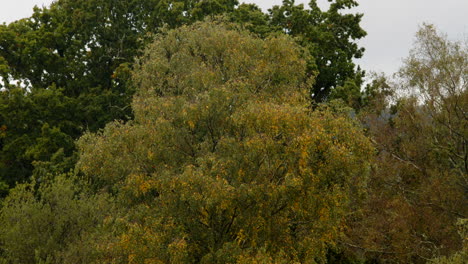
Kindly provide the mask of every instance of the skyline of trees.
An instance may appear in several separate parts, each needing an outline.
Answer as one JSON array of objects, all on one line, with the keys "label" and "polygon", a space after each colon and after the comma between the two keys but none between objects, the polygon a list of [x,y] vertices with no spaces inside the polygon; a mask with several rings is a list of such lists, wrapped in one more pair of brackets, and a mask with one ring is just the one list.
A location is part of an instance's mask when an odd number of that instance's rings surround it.
[{"label": "skyline of trees", "polygon": [[[395,79],[376,74],[368,84],[363,83],[364,73],[352,61],[364,52],[354,41],[366,35],[359,25],[362,15],[342,12],[358,3],[350,0],[332,1],[329,10],[321,11],[312,0],[310,11],[288,0],[264,14],[253,4],[238,5],[237,1],[207,1],[103,0],[81,1],[59,0],[48,8],[36,9],[32,17],[0,27],[0,72],[5,90],[0,93],[0,230],[0,262],[9,263],[427,263],[463,263],[467,256],[466,229],[468,190],[468,119],[468,48],[466,43],[450,41],[432,25],[423,25],[416,34],[416,42]],[[21,80],[20,84],[10,84],[12,79]]]}]

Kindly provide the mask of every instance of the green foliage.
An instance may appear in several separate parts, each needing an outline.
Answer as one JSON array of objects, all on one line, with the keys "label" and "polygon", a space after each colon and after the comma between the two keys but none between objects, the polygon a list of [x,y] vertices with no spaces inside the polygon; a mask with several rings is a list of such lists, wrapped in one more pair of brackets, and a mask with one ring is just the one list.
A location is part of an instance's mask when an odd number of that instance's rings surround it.
[{"label": "green foliage", "polygon": [[[335,87],[341,99],[355,107],[356,88],[360,86],[360,70],[355,70],[351,59],[360,57],[362,52],[352,40],[365,36],[364,32],[359,26],[361,15],[341,14],[342,10],[357,5],[354,1],[337,1],[332,3],[328,11],[321,11],[313,0],[310,4],[311,10],[305,10],[301,5],[295,6],[293,1],[284,1],[282,6],[273,8],[269,14],[264,14],[256,5],[246,4],[239,5],[236,0],[187,1],[130,0],[59,0],[44,8],[35,8],[32,16],[6,25],[0,25],[0,89],[15,94],[2,97],[2,103],[13,108],[14,99],[21,95],[25,101],[34,101],[45,96],[44,107],[56,100],[62,104],[63,111],[52,111],[45,108],[33,115],[40,116],[41,124],[30,118],[12,118],[7,107],[2,108],[0,124],[9,127],[20,125],[28,129],[8,131],[9,138],[0,151],[1,181],[13,186],[15,182],[22,182],[33,174],[34,164],[46,163],[56,168],[69,168],[73,159],[73,147],[69,143],[81,136],[84,131],[96,132],[110,121],[132,119],[130,104],[135,88],[130,85],[130,73],[133,67],[134,57],[140,55],[143,48],[151,39],[151,34],[160,32],[161,27],[174,28],[225,13],[228,20],[235,22],[264,38],[270,35],[285,32],[296,37],[298,42],[314,56],[307,59],[309,77],[318,75],[315,83],[309,83],[315,102],[325,101]],[[53,165],[49,159],[61,148],[68,162]],[[32,107],[17,108],[18,117],[29,116]],[[46,122],[55,133],[42,134],[41,129]],[[8,147],[15,139],[20,147],[12,150]],[[47,148],[38,150],[50,141],[54,143]],[[34,145],[31,150],[27,145]]]},{"label": "green foliage", "polygon": [[[158,1],[154,0],[112,1],[97,0],[83,1],[58,0],[48,8],[36,9],[32,17],[0,27],[0,195],[5,196],[0,211],[0,263],[425,263],[466,263],[467,167],[467,46],[449,41],[431,26],[425,26],[418,32],[416,45],[399,73],[400,81],[396,85],[380,75],[361,92],[363,72],[351,62],[364,51],[353,42],[366,34],[359,26],[361,15],[345,14],[344,10],[357,5],[355,1],[331,1],[328,11],[321,11],[313,0],[309,11],[289,0],[265,14],[255,5],[243,4],[235,8],[238,1]],[[8,190],[17,181],[26,181],[32,173],[32,181]],[[75,168],[78,176],[60,174]],[[78,141],[79,156],[74,141],[87,131]],[[210,22],[194,22],[208,16]],[[220,13],[228,13],[221,18],[212,19]],[[317,104],[310,105],[310,93]]]},{"label": "green foliage", "polygon": [[89,263],[95,253],[93,245],[92,236],[98,225],[106,215],[110,214],[112,207],[108,196],[103,194],[94,195],[87,192],[85,187],[75,183],[76,179],[65,175],[60,175],[49,181],[40,183],[35,182],[17,185],[3,202],[0,214],[0,224],[2,228],[0,235],[0,242],[3,261],[10,263]]},{"label": "green foliage", "polygon": [[28,94],[21,88],[12,88],[6,91],[0,93],[0,121],[1,125],[0,146],[2,150],[0,153],[0,178],[10,185],[13,185],[17,181],[22,181],[28,178],[33,169],[32,161],[48,161],[56,152],[61,151],[64,155],[70,156],[74,150],[73,134],[76,138],[80,130],[75,123],[72,122],[75,114],[71,109],[67,109],[71,99],[64,96],[61,89],[52,88],[45,90],[39,90],[34,93]]},{"label": "green foliage", "polygon": [[100,92],[110,90],[115,93],[125,93],[125,80],[114,79],[113,72],[122,64],[131,62],[142,46],[147,32],[157,32],[158,28],[166,24],[171,27],[175,27],[202,19],[207,15],[219,14],[233,9],[236,2],[232,0],[222,1],[163,1],[149,0],[115,1],[93,0],[62,0],[54,2],[49,8],[36,8],[34,14],[29,18],[14,22],[7,26],[2,26],[0,32],[1,45],[0,54],[9,67],[11,76],[5,76],[4,83],[8,80],[20,80],[35,88],[46,88],[53,83],[62,88],[67,96],[77,97],[91,89],[98,87]]},{"label": "green foliage", "polygon": [[310,111],[305,87],[311,81],[306,78],[306,53],[290,39],[284,36],[272,37],[262,40],[232,26],[210,21],[162,33],[148,47],[139,61],[133,77],[138,90],[132,104],[136,119],[125,124],[117,122],[109,124],[101,133],[85,135],[79,142],[81,156],[77,167],[99,188],[110,190],[122,205],[130,208],[127,214],[119,217],[126,226],[116,238],[103,246],[108,262],[151,263],[168,262],[191,263],[258,263],[325,262],[327,247],[336,243],[352,203],[362,195],[366,182],[372,148],[357,124],[349,115],[350,110],[337,105],[320,107],[315,111]]},{"label": "green foliage", "polygon": [[337,87],[331,91],[330,96],[329,98],[333,100],[334,99],[340,99],[345,103],[354,109],[360,109],[362,105],[362,95],[360,86],[357,85],[355,81],[352,81],[348,80],[343,84],[345,85]]},{"label": "green foliage", "polygon": [[243,3],[236,8],[233,12],[228,14],[231,22],[234,22],[246,28],[251,32],[259,35],[260,36],[265,37],[274,30],[273,29],[270,24],[270,18],[268,14],[263,13],[259,7],[254,4],[247,4]]},{"label": "green foliage", "polygon": [[351,14],[344,11],[358,5],[357,1],[351,0],[329,0],[330,4],[328,10],[322,11],[317,4],[316,0],[309,1],[309,9],[305,9],[302,4],[295,5],[293,0],[284,0],[282,6],[275,6],[270,10],[271,26],[278,28],[288,34],[297,37],[300,44],[309,50],[314,59],[313,61],[309,61],[309,71],[318,71],[315,84],[311,89],[312,99],[317,102],[325,102],[334,88],[347,86],[347,81],[354,81],[360,86],[360,79],[363,73],[359,68],[356,69],[352,59],[362,57],[364,49],[359,47],[355,41],[364,37],[366,33],[359,25],[363,14]]},{"label": "green foliage", "polygon": [[[0,181],[12,186],[29,178],[33,173],[34,168],[33,164],[46,163],[56,168],[69,169],[72,165],[74,146],[72,142],[88,130],[96,131],[109,122],[115,120],[128,120],[132,116],[130,104],[134,89],[128,85],[133,60],[150,38],[148,34],[158,32],[159,28],[165,25],[172,28],[199,20],[205,17],[232,11],[238,2],[234,0],[212,1],[195,1],[119,0],[115,1],[99,0],[60,0],[52,3],[50,7],[35,8],[32,16],[6,25],[0,25],[0,87],[2,91],[0,101],[0,126],[6,128],[0,137]],[[50,158],[61,149],[67,163],[52,164]]]}]

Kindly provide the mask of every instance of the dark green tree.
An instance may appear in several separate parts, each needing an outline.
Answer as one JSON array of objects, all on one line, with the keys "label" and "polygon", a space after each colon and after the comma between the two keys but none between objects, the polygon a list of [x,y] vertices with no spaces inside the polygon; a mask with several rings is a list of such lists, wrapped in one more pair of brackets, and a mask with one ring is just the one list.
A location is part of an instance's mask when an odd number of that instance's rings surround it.
[{"label": "dark green tree", "polygon": [[284,0],[282,6],[275,6],[269,10],[270,14],[270,26],[279,29],[292,36],[297,37],[297,41],[303,46],[308,48],[314,60],[309,62],[309,71],[318,73],[315,84],[311,88],[311,93],[312,99],[316,102],[321,102],[326,101],[332,90],[338,87],[352,87],[354,85],[360,87],[363,72],[355,66],[353,59],[362,57],[364,49],[359,47],[356,41],[364,37],[366,33],[360,25],[362,14],[356,14],[346,13],[346,10],[358,5],[357,1],[351,0],[329,0],[330,4],[328,10],[322,11],[315,0],[309,1],[309,9],[305,9],[302,4],[295,5],[294,0]]},{"label": "dark green tree", "polygon": [[262,11],[257,5],[253,4],[247,4],[243,3],[236,8],[233,12],[228,14],[228,16],[231,22],[235,22],[244,27],[253,33],[257,34],[260,36],[265,37],[274,31],[270,25],[270,18],[268,14],[262,12]]},{"label": "dark green tree", "polygon": [[[73,135],[77,135],[81,130],[73,120],[75,112],[68,108],[72,105],[71,98],[64,96],[61,90],[53,86],[48,89],[42,89],[30,94],[22,88],[15,88],[11,87],[8,91],[0,92],[0,121],[1,125],[0,142],[0,179],[9,185],[13,185],[17,181],[23,181],[28,177],[33,169],[32,161],[42,162],[49,161],[58,151],[64,155],[60,160],[56,159],[57,164],[63,162],[73,155],[74,143]],[[71,168],[74,164],[67,164],[64,169]]]}]

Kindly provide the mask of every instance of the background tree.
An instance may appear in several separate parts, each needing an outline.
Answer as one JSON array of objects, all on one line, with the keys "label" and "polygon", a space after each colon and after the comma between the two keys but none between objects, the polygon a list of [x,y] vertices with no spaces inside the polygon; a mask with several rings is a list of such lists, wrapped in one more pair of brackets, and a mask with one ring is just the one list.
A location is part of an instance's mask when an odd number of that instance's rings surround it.
[{"label": "background tree", "polygon": [[0,223],[2,230],[0,237],[1,252],[0,261],[7,263],[90,263],[95,257],[96,252],[95,241],[99,241],[101,234],[97,232],[99,225],[113,210],[112,203],[108,195],[104,194],[91,194],[86,185],[76,182],[77,178],[61,175],[40,184],[35,182],[19,185],[12,189],[10,195],[3,201],[0,216]]},{"label": "background tree", "polygon": [[[56,157],[56,163],[68,168],[73,168],[73,162],[68,162],[74,150],[74,139],[69,135],[76,135],[80,130],[72,120],[74,116],[72,109],[67,109],[70,105],[70,99],[63,95],[62,90],[52,87],[46,90],[44,89],[28,95],[24,89],[10,87],[9,92],[0,92],[0,121],[1,125],[0,142],[1,151],[0,156],[0,171],[1,179],[11,187],[17,181],[25,181],[33,169],[32,159],[38,162],[47,162],[56,154],[63,153],[62,157]],[[8,189],[6,185],[5,193]]]},{"label": "background tree", "polygon": [[132,104],[136,119],[125,124],[119,122],[108,124],[102,133],[85,135],[79,142],[81,155],[78,167],[97,187],[111,191],[128,211],[123,217],[127,226],[110,243],[106,244],[108,260],[122,262],[249,263],[253,261],[302,262],[324,262],[327,248],[334,245],[342,230],[344,220],[354,200],[358,199],[365,185],[372,148],[355,120],[351,119],[348,108],[322,106],[318,111],[310,111],[305,87],[310,81],[306,73],[306,53],[290,39],[284,36],[271,37],[264,40],[252,36],[234,27],[212,23],[199,23],[161,34],[148,46],[133,75],[138,90]]},{"label": "background tree", "polygon": [[244,27],[254,34],[257,34],[262,37],[266,37],[267,36],[274,31],[270,24],[270,16],[262,11],[258,6],[254,4],[250,4],[242,3],[231,13],[227,14],[231,22],[234,22]]},{"label": "background tree", "polygon": [[[363,209],[364,216],[350,228],[353,238],[361,243],[348,243],[365,255],[370,255],[376,258],[403,262],[424,263],[431,258],[448,255],[462,248],[462,239],[457,233],[457,223],[459,219],[466,219],[468,214],[467,199],[467,172],[466,168],[468,125],[466,113],[468,105],[467,88],[468,65],[467,46],[460,43],[448,41],[446,37],[440,34],[431,25],[424,25],[416,35],[417,39],[413,50],[399,73],[400,81],[394,89],[395,95],[392,100],[395,105],[386,109],[380,106],[373,108],[365,116],[365,122],[369,128],[369,133],[375,141],[379,150],[370,187],[370,197]],[[382,93],[376,97],[381,103]]]},{"label": "background tree", "polygon": [[354,85],[360,87],[362,83],[361,78],[363,74],[359,67],[356,69],[353,59],[362,57],[364,49],[359,47],[355,41],[364,37],[367,33],[359,26],[363,14],[354,14],[342,12],[358,5],[357,1],[351,0],[327,1],[330,2],[328,11],[322,11],[315,0],[309,1],[309,9],[304,9],[303,4],[295,5],[293,0],[284,0],[282,6],[274,6],[270,11],[271,26],[279,29],[292,36],[297,37],[299,43],[308,49],[314,60],[309,62],[309,71],[317,71],[316,81],[310,90],[312,98],[315,102],[321,102],[326,101],[333,89],[339,87],[343,87],[350,88],[349,83],[353,81]]}]

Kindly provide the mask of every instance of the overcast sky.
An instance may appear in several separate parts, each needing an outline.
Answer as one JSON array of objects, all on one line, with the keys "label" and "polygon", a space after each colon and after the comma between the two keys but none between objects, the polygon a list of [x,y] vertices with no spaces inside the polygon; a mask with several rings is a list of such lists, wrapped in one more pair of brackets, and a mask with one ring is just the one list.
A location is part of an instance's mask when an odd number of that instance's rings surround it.
[{"label": "overcast sky", "polygon": [[[360,6],[353,11],[364,13],[362,27],[368,32],[368,36],[359,43],[367,49],[362,60],[357,61],[365,70],[382,71],[388,74],[395,72],[401,64],[402,59],[406,57],[414,39],[414,34],[423,22],[434,24],[452,40],[461,40],[468,39],[468,0],[359,0]],[[33,6],[49,5],[53,0],[0,0],[0,23],[13,21],[31,15]],[[273,5],[281,4],[282,0],[243,0],[247,2],[257,4],[265,11]],[[303,3],[307,6],[308,0],[296,0],[296,3]],[[325,6],[326,0],[319,0],[322,6]]]}]

